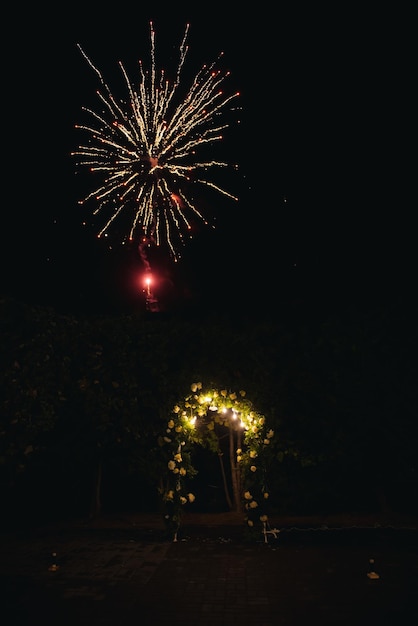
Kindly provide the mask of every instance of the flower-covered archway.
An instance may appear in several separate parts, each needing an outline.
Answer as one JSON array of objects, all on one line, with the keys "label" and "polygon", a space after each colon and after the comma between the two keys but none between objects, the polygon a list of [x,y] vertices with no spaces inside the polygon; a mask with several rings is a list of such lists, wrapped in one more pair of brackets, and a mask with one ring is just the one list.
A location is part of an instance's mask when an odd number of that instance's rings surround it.
[{"label": "flower-covered archway", "polygon": [[196,500],[190,483],[197,473],[192,461],[192,452],[195,445],[201,445],[219,453],[219,440],[217,434],[220,428],[228,429],[233,498],[230,503],[233,510],[243,513],[243,519],[250,534],[257,538],[269,526],[268,506],[269,502],[268,471],[273,456],[272,441],[275,432],[267,427],[265,417],[254,410],[244,391],[234,392],[203,387],[202,383],[193,383],[189,394],[180,402],[175,405],[167,421],[165,431],[159,437],[159,444],[163,453],[164,475],[160,489],[165,525],[176,542],[185,507]]}]

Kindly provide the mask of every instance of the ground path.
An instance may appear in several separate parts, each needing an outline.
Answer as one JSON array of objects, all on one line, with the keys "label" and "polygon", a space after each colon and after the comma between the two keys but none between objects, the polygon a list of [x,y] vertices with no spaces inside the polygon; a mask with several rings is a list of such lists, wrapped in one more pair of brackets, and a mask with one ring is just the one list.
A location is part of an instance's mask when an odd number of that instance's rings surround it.
[{"label": "ground path", "polygon": [[[374,624],[396,626],[407,618],[409,623],[418,622],[416,599],[418,591],[418,533],[412,519],[382,520],[359,518],[278,518],[275,522],[280,531],[276,539],[251,543],[242,540],[242,521],[232,514],[186,516],[179,541],[173,543],[164,538],[164,529],[159,515],[129,515],[107,516],[93,522],[76,521],[30,529],[10,531],[1,535],[0,581],[2,609],[8,626],[41,626],[126,625],[239,626],[301,626],[309,623],[367,626]],[[371,557],[379,579],[368,578]]]}]

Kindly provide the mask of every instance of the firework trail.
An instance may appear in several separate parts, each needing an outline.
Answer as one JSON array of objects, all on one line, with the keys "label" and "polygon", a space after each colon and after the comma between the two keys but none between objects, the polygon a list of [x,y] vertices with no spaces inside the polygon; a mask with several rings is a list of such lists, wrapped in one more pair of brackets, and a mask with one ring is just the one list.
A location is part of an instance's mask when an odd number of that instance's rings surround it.
[{"label": "firework trail", "polygon": [[99,185],[79,203],[93,200],[98,203],[92,215],[102,214],[105,222],[97,236],[107,235],[110,228],[124,219],[127,226],[124,238],[132,240],[152,242],[156,245],[167,244],[171,256],[177,261],[180,257],[179,250],[184,243],[183,231],[191,231],[195,219],[208,223],[193,199],[193,191],[197,185],[208,187],[234,200],[238,199],[208,177],[212,169],[229,167],[228,163],[196,155],[222,139],[222,131],[229,125],[222,122],[222,114],[240,94],[224,96],[221,87],[229,72],[223,73],[215,67],[223,53],[210,66],[204,65],[193,79],[185,97],[176,104],[181,73],[188,50],[186,43],[189,28],[187,24],[179,49],[179,59],[174,81],[166,80],[164,69],[158,72],[155,60],[155,30],[150,22],[151,64],[147,71],[139,61],[139,82],[134,85],[121,62],[119,64],[128,93],[128,104],[116,98],[100,73],[78,43],[78,49],[99,78],[101,87],[97,94],[104,109],[99,113],[89,108],[83,107],[90,117],[90,124],[76,125],[77,129],[84,131],[90,138],[71,154],[77,158],[77,165],[88,169],[100,179]]}]

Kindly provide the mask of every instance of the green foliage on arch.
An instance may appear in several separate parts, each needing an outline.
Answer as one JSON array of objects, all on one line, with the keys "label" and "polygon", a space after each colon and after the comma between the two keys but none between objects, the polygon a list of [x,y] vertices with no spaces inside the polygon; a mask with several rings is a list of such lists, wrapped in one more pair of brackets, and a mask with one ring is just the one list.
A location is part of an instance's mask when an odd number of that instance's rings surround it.
[{"label": "green foliage on arch", "polygon": [[267,426],[265,416],[255,411],[244,391],[234,392],[203,387],[202,383],[193,383],[189,393],[182,401],[175,405],[168,419],[165,432],[159,436],[159,444],[163,453],[164,475],[160,491],[166,526],[176,540],[181,523],[184,508],[195,501],[195,496],[189,485],[198,472],[192,463],[191,453],[195,445],[201,445],[218,452],[218,441],[215,435],[216,424],[233,430],[238,444],[234,452],[234,468],[237,478],[241,511],[250,535],[258,538],[268,522],[268,507],[269,501],[268,472],[274,454],[272,442],[275,432]]}]

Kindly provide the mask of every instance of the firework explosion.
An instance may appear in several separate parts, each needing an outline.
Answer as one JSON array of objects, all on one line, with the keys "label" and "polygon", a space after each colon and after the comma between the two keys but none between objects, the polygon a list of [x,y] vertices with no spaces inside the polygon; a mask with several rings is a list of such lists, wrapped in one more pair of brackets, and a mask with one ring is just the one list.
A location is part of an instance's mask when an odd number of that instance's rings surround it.
[{"label": "firework explosion", "polygon": [[185,97],[176,105],[181,73],[188,49],[186,42],[189,28],[187,24],[179,50],[179,59],[174,81],[166,80],[164,69],[158,72],[155,60],[155,32],[150,22],[151,56],[150,70],[145,70],[139,61],[139,83],[134,87],[121,61],[119,64],[126,86],[129,99],[127,104],[115,97],[101,74],[78,44],[80,52],[100,79],[101,89],[96,93],[105,109],[100,113],[83,106],[93,121],[88,125],[76,125],[76,128],[86,132],[90,139],[71,154],[76,157],[78,166],[86,167],[100,178],[99,185],[79,203],[95,200],[96,206],[93,215],[102,214],[105,222],[97,236],[106,235],[117,219],[126,218],[128,225],[123,239],[152,242],[156,245],[167,244],[171,256],[177,261],[180,256],[179,250],[184,243],[183,232],[190,232],[195,219],[208,223],[202,212],[197,208],[193,195],[197,185],[209,187],[234,200],[238,199],[211,180],[209,176],[213,169],[230,167],[228,163],[199,156],[203,150],[222,139],[222,131],[229,125],[222,122],[223,113],[240,94],[224,96],[221,87],[229,72],[223,73],[215,67],[223,53],[210,66],[204,65],[193,79]]}]

